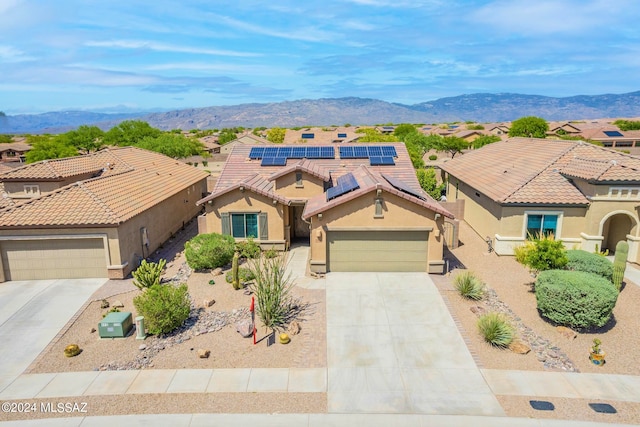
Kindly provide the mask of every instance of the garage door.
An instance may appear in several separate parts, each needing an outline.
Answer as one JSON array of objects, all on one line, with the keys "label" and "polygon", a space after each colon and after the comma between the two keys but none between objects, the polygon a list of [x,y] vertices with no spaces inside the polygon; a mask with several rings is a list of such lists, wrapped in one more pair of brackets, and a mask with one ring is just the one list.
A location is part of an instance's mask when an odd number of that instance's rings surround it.
[{"label": "garage door", "polygon": [[428,231],[329,231],[328,236],[328,270],[336,272],[361,271],[384,272],[403,272],[414,271],[427,272]]},{"label": "garage door", "polygon": [[24,280],[101,277],[107,277],[107,268],[104,247],[102,239],[60,239],[56,240],[44,239],[42,240],[24,240],[4,241],[0,242],[5,280]]}]

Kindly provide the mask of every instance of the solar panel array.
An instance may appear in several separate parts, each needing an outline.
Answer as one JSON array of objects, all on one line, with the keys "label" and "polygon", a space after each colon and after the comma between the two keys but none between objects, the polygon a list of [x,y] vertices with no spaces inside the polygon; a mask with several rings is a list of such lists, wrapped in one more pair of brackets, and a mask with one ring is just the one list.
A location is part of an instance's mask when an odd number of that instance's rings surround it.
[{"label": "solar panel array", "polygon": [[343,146],[339,147],[340,157],[345,159],[352,158],[369,158],[372,156],[376,156],[397,157],[397,153],[394,146],[382,146],[360,145],[356,145],[352,146]]},{"label": "solar panel array", "polygon": [[427,200],[423,195],[407,186],[404,182],[386,174],[382,174],[383,178],[396,189],[405,193],[409,194],[422,200]]},{"label": "solar panel array", "polygon": [[371,156],[369,159],[371,167],[372,166],[391,166],[395,165],[395,162],[393,157],[389,156]]},{"label": "solar panel array", "polygon": [[623,135],[621,132],[617,131],[613,130],[615,131],[604,131],[605,134],[609,137],[623,137]]},{"label": "solar panel array", "polygon": [[[304,158],[311,159],[331,159],[335,158],[335,152],[334,147],[326,146],[319,147],[315,146],[306,146],[302,147],[252,147],[248,157],[252,159],[279,158],[285,159],[282,165],[286,164],[286,159],[300,159]],[[266,165],[263,160],[262,165]],[[272,166],[276,164],[268,164]]]},{"label": "solar panel array", "polygon": [[263,157],[261,162],[261,166],[282,166],[286,165],[287,158],[285,157]]},{"label": "solar panel array", "polygon": [[336,186],[329,188],[326,193],[326,197],[327,201],[331,200],[342,195],[359,188],[359,186],[354,176],[350,172],[338,178],[337,181]]}]

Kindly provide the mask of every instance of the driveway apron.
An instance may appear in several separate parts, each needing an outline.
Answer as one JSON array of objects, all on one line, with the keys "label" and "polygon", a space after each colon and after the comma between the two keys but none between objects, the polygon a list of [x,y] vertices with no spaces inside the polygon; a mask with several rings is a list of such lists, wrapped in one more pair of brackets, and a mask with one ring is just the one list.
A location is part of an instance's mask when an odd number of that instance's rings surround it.
[{"label": "driveway apron", "polygon": [[330,413],[406,413],[504,416],[504,412],[482,376],[457,329],[440,295],[427,273],[329,273],[326,277],[328,375],[328,409]]}]

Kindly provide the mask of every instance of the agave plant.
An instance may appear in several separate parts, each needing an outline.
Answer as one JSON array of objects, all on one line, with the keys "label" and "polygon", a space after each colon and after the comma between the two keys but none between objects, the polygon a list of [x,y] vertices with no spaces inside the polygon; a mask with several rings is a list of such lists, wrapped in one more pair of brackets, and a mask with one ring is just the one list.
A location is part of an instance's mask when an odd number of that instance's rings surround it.
[{"label": "agave plant", "polygon": [[481,316],[478,320],[477,325],[480,332],[484,339],[489,343],[494,346],[503,348],[509,346],[514,339],[515,335],[515,330],[508,320],[503,314],[495,312],[491,312]]},{"label": "agave plant", "polygon": [[454,277],[454,285],[456,289],[463,297],[474,300],[480,300],[483,298],[485,291],[485,287],[482,281],[471,271],[464,271]]}]

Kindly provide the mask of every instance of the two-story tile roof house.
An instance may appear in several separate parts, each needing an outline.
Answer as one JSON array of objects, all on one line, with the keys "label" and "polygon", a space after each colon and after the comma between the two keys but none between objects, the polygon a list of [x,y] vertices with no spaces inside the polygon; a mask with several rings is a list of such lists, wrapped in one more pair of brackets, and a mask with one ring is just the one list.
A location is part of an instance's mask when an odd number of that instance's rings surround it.
[{"label": "two-story tile roof house", "polygon": [[274,248],[283,250],[296,240],[310,244],[310,268],[311,272],[344,271],[416,271],[443,272],[443,224],[445,217],[452,218],[451,214],[421,189],[404,144],[379,145],[351,144],[342,146],[274,145],[237,145],[231,152],[213,192],[197,203],[206,206],[206,213],[199,218],[200,233],[216,232],[231,235],[237,239],[255,238],[264,249]]},{"label": "two-story tile roof house", "polygon": [[187,222],[196,216],[200,210],[195,203],[205,194],[207,173],[160,154],[136,148],[127,147],[107,149],[88,155],[62,159],[49,160],[31,164],[0,174],[0,180],[4,189],[0,213],[0,280],[17,280],[94,277],[123,278]]}]

